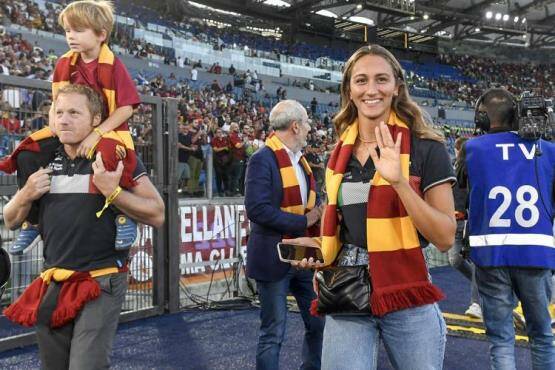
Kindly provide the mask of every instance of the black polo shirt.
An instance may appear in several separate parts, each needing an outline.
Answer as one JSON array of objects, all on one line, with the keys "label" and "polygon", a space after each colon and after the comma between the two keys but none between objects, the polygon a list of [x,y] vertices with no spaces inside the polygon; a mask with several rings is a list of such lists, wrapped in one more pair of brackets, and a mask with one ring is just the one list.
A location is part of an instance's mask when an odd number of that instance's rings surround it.
[{"label": "black polo shirt", "polygon": [[[124,265],[128,252],[115,252],[115,237],[116,233],[115,218],[118,212],[113,206],[106,209],[100,218],[96,218],[96,212],[103,208],[105,197],[99,193],[92,181],[93,174],[92,165],[93,161],[78,157],[72,160],[66,154],[61,144],[47,166],[53,170],[51,180],[51,190],[37,201],[39,229],[44,243],[44,252],[45,268],[58,267],[80,271],[87,271],[107,267],[120,267]],[[33,165],[26,166],[18,160],[19,169],[18,173],[19,183],[24,184],[28,178],[37,168]],[[139,159],[137,168],[134,174],[136,179],[146,174],[144,166]]]},{"label": "black polo shirt", "polygon": [[[368,196],[372,179],[376,170],[370,156],[363,166],[353,154],[346,168],[343,180],[340,187],[338,197],[338,209],[342,216],[340,238],[342,243],[353,244],[365,248],[367,244],[366,225]],[[422,194],[434,186],[447,182],[455,183],[455,178],[451,161],[444,144],[434,140],[420,139],[413,136],[411,143],[410,165],[409,170],[411,181],[419,183],[419,188]],[[428,242],[419,234],[420,242],[422,247],[428,246]]]}]

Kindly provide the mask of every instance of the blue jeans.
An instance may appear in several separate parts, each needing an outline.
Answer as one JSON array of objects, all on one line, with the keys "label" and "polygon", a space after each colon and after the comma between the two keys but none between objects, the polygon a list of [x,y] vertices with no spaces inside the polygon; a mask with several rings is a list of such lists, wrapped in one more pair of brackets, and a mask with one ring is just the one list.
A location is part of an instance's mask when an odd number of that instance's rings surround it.
[{"label": "blue jeans", "polygon": [[322,356],[322,370],[377,370],[378,346],[381,338],[387,351],[389,358],[395,369],[428,370],[442,370],[446,340],[446,326],[440,310],[437,304],[431,304],[393,312],[381,317],[358,315],[327,315],[325,325]]},{"label": "blue jeans", "polygon": [[514,348],[515,334],[512,316],[512,312],[516,304],[515,295],[521,301],[526,324],[526,329],[531,348],[532,360],[532,366],[534,370],[555,370],[555,350],[548,307],[551,297],[552,271],[547,269],[518,268],[514,267],[486,268],[476,266],[476,277],[479,291],[481,298],[483,315],[486,328],[486,333],[490,342],[490,352],[491,368],[497,370],[515,370]]},{"label": "blue jeans", "polygon": [[311,301],[316,298],[312,285],[313,271],[290,268],[286,275],[281,280],[273,282],[257,281],[257,285],[261,307],[260,315],[261,323],[256,359],[256,366],[257,370],[279,369],[279,354],[285,334],[287,314],[287,298],[288,292],[292,293],[296,300],[305,326],[305,334],[302,349],[302,360],[301,369],[320,369],[320,360],[322,348],[322,338],[324,326],[324,319],[317,317],[311,316],[309,312]]}]

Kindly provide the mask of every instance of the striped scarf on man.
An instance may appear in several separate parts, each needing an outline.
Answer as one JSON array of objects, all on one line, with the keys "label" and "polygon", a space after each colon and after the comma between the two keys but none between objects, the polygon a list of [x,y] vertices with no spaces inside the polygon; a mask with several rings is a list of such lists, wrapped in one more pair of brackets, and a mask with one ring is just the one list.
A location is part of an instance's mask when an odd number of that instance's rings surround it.
[{"label": "striped scarf on man", "polygon": [[[368,197],[366,225],[367,225],[367,246],[369,257],[369,268],[372,290],[370,301],[372,313],[377,316],[382,316],[390,312],[412,307],[433,303],[443,298],[442,292],[429,281],[428,274],[417,232],[402,202],[393,187],[376,171],[372,181]],[[332,264],[341,248],[337,204],[339,189],[358,134],[358,122],[354,121],[342,135],[329,160],[326,172],[326,185],[328,200],[323,219],[322,236],[322,250],[326,264]],[[388,127],[393,138],[402,132],[401,147],[401,167],[403,176],[410,180],[409,172],[410,158],[411,134],[407,125],[392,112],[388,121]],[[416,181],[410,181],[412,187],[420,194]]]},{"label": "striped scarf on man", "polygon": [[[285,212],[301,215],[303,215],[313,209],[316,203],[316,183],[311,169],[304,156],[301,155],[300,162],[305,172],[309,177],[309,191],[306,208],[303,204],[300,188],[296,173],[289,156],[282,142],[275,134],[271,134],[265,141],[265,145],[272,150],[276,158],[282,180],[283,194],[280,209]],[[315,236],[319,235],[319,227],[314,225],[307,230],[306,236]]]}]

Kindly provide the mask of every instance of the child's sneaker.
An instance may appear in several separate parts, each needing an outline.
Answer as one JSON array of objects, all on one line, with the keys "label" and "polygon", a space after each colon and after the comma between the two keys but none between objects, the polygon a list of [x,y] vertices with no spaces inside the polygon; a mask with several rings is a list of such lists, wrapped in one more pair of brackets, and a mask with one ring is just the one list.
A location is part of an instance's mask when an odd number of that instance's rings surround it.
[{"label": "child's sneaker", "polygon": [[116,215],[116,232],[115,249],[119,251],[128,250],[135,242],[138,236],[137,224],[130,218],[124,214]]},{"label": "child's sneaker", "polygon": [[465,312],[466,315],[470,317],[478,319],[482,319],[483,317],[481,308],[479,304],[477,303],[472,303]]},{"label": "child's sneaker", "polygon": [[19,255],[27,252],[37,245],[41,241],[41,237],[38,228],[26,221],[22,225],[16,241],[8,248],[8,252],[13,255]]}]

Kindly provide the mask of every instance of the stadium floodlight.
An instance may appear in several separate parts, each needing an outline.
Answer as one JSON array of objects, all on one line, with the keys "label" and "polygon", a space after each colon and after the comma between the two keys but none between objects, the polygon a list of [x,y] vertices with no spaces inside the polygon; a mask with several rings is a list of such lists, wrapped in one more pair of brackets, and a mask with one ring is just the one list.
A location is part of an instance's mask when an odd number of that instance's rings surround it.
[{"label": "stadium floodlight", "polygon": [[519,21],[519,17],[517,16],[515,16],[514,19],[514,23],[517,23]]},{"label": "stadium floodlight", "polygon": [[237,16],[242,16],[238,13],[224,10],[216,8],[213,8],[209,6],[192,1],[188,1],[188,4],[201,9],[206,9],[206,10],[215,12],[228,15]]},{"label": "stadium floodlight", "polygon": [[487,19],[491,19],[493,16],[493,15],[492,11],[487,11],[486,13],[486,17]]},{"label": "stadium floodlight", "polygon": [[497,20],[497,21],[501,20],[502,16],[502,14],[500,13],[496,13],[495,16],[495,20]]},{"label": "stadium floodlight", "polygon": [[264,3],[264,4],[278,7],[289,7],[292,5],[282,0],[265,0]]},{"label": "stadium floodlight", "polygon": [[508,14],[504,14],[503,16],[503,20],[504,22],[508,21],[509,17],[509,15]]},{"label": "stadium floodlight", "polygon": [[325,10],[320,10],[316,12],[316,14],[327,17],[334,18],[338,18],[338,15],[328,10],[327,10],[323,9]]},{"label": "stadium floodlight", "polygon": [[356,16],[352,16],[348,18],[351,21],[359,23],[366,24],[371,26],[375,25],[375,22],[371,19],[366,17]]},{"label": "stadium floodlight", "polygon": [[[369,6],[372,10],[378,9],[382,9],[390,13],[405,17],[413,16],[417,15],[415,7],[415,0],[379,0],[373,1],[353,0],[351,10],[347,13],[357,14]],[[339,5],[339,3],[348,3],[349,0],[338,1],[336,0],[322,0],[318,1],[310,0],[314,3],[319,3],[327,5]],[[308,3],[308,0],[294,0],[298,3],[303,1]],[[422,16],[421,14],[417,16]]]},{"label": "stadium floodlight", "polygon": [[[353,5],[349,9],[345,14],[355,15],[366,9],[370,6],[371,10],[381,9],[391,14],[404,17],[416,16],[417,17],[422,17],[422,13],[416,12],[415,5],[415,0],[378,0],[374,1],[358,0],[354,0],[349,3]],[[311,0],[312,1],[304,0],[296,0],[292,2],[288,0],[292,3],[310,2],[315,3],[319,3],[322,5],[337,6],[340,2],[344,5],[350,1],[348,0],[344,0],[340,1],[336,0],[321,0],[317,1]],[[339,16],[339,18],[348,19],[348,17]],[[320,14],[321,10],[316,12],[316,14]]]},{"label": "stadium floodlight", "polygon": [[424,21],[425,20],[428,20],[429,18],[429,16],[426,12],[423,16]]}]

